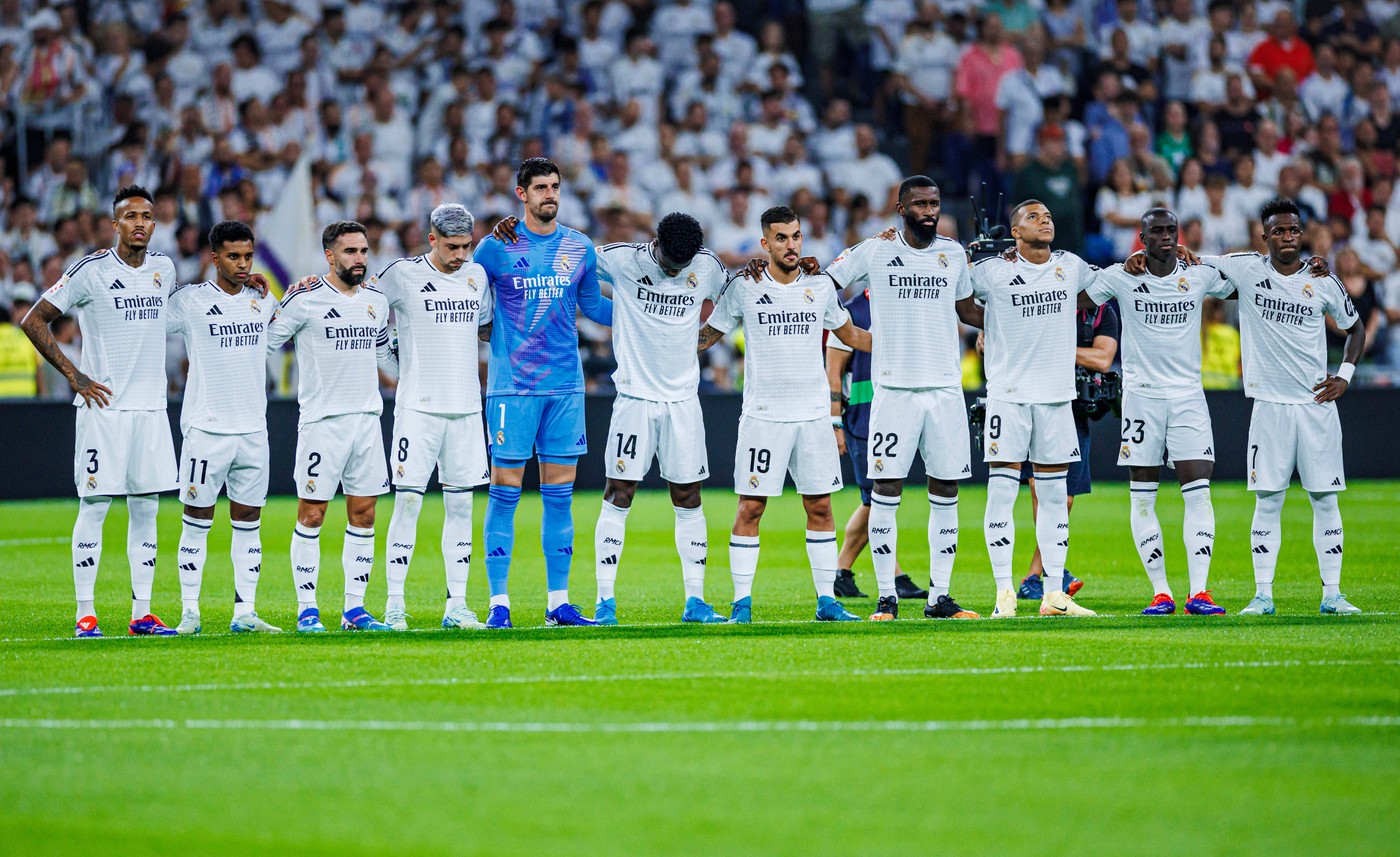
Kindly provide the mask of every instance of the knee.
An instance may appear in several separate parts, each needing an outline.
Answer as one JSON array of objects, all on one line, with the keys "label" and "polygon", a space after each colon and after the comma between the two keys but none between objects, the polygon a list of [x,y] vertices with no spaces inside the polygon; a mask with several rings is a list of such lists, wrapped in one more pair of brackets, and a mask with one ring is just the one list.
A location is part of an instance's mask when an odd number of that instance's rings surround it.
[{"label": "knee", "polygon": [[1334,492],[1309,492],[1308,496],[1311,504],[1316,513],[1325,513],[1329,514],[1338,512],[1339,508],[1338,501],[1338,495]]},{"label": "knee", "polygon": [[616,507],[625,509],[630,508],[636,492],[636,483],[618,480],[608,479],[605,490],[604,500]]},{"label": "knee", "polygon": [[736,524],[756,527],[761,519],[766,507],[766,502],[760,499],[752,498],[741,498],[736,517]]},{"label": "knee", "polygon": [[958,483],[955,481],[947,481],[929,478],[928,483],[928,493],[933,496],[941,498],[954,498],[958,496]]},{"label": "knee", "polygon": [[682,485],[672,485],[670,490],[673,506],[681,508],[693,509],[701,507],[701,486],[699,482]]},{"label": "knee", "polygon": [[895,479],[893,480],[875,480],[873,483],[873,493],[883,497],[897,497],[901,495],[904,481]]},{"label": "knee", "polygon": [[314,505],[303,505],[298,511],[297,519],[299,524],[308,527],[318,528],[322,526],[324,522],[325,512],[325,506],[320,504]]}]

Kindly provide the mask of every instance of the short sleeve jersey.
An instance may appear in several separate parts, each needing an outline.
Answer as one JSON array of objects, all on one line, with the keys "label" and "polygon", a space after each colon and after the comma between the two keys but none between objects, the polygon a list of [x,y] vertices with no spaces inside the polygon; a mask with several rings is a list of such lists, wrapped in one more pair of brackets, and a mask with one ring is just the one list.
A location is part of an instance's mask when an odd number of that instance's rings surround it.
[{"label": "short sleeve jersey", "polygon": [[427,413],[454,415],[480,413],[482,407],[478,363],[478,329],[483,317],[490,317],[492,297],[483,267],[469,260],[453,273],[438,271],[425,255],[393,261],[368,284],[382,291],[395,315],[400,368],[395,406]]},{"label": "short sleeve jersey", "polygon": [[299,425],[304,425],[338,415],[361,413],[381,414],[383,406],[378,379],[379,359],[389,350],[388,301],[382,291],[363,285],[347,296],[322,279],[309,288],[292,293],[284,299],[273,317],[267,347],[272,352],[294,337],[298,377]]},{"label": "short sleeve jersey", "polygon": [[1047,263],[1036,265],[1019,256],[1012,262],[995,256],[975,263],[971,268],[972,292],[985,303],[985,361],[988,397],[1011,403],[1057,403],[1075,400],[1076,312],[1078,294],[1092,283],[1098,272],[1074,254],[1053,250]]},{"label": "short sleeve jersey", "polygon": [[170,295],[167,330],[182,337],[190,363],[181,412],[181,429],[187,432],[192,428],[214,434],[245,434],[266,429],[267,385],[266,352],[267,329],[276,308],[276,301],[247,286],[233,296],[211,281],[177,287]]},{"label": "short sleeve jersey", "polygon": [[767,272],[757,282],[741,276],[730,280],[707,324],[726,334],[742,325],[745,332],[745,372],[742,407],[744,415],[772,422],[800,422],[828,417],[829,397],[822,346],[823,330],[835,330],[850,319],[828,277],[801,275],[791,284],[780,284]]},{"label": "short sleeve jersey", "polygon": [[509,246],[491,236],[481,242],[473,259],[483,267],[493,292],[494,315],[491,332],[491,349],[487,395],[554,395],[582,393],[584,388],[576,315],[580,308],[592,319],[611,325],[611,303],[601,296],[596,270],[596,251],[591,241],[579,231],[560,225],[549,235],[536,235],[522,225],[518,227],[518,240]]},{"label": "short sleeve jersey", "polygon": [[1271,402],[1304,404],[1314,401],[1313,386],[1327,378],[1327,363],[1325,314],[1331,314],[1340,329],[1350,329],[1360,318],[1341,283],[1333,276],[1311,277],[1306,263],[1293,275],[1283,275],[1274,268],[1267,257],[1253,252],[1202,258],[1203,263],[1217,269],[1238,294],[1240,318],[1244,390],[1247,396]]},{"label": "short sleeve jersey", "polygon": [[694,347],[705,299],[717,299],[729,276],[721,260],[703,248],[687,266],[669,278],[656,260],[650,243],[623,243],[604,246],[598,254],[598,274],[601,281],[611,285],[614,309],[613,348],[618,366],[612,377],[617,391],[624,396],[659,402],[675,402],[696,396],[699,382],[699,361]]},{"label": "short sleeve jersey", "polygon": [[1149,398],[1175,398],[1190,395],[1201,390],[1201,320],[1204,297],[1221,293],[1224,282],[1216,269],[1201,265],[1189,266],[1179,261],[1175,270],[1161,278],[1148,273],[1134,277],[1125,272],[1121,264],[1101,270],[1098,279],[1086,291],[1097,304],[1117,300],[1123,327],[1122,350],[1124,389]]},{"label": "short sleeve jersey", "polygon": [[[165,410],[167,380],[165,368],[166,310],[170,290],[176,286],[176,271],[170,258],[149,250],[141,267],[133,268],[121,260],[115,250],[106,250],[87,256],[70,266],[59,279],[42,297],[60,311],[76,315],[84,340],[78,371],[112,390],[108,410]],[[83,399],[76,395],[74,405],[83,405]]]},{"label": "short sleeve jersey", "polygon": [[925,249],[915,249],[907,243],[901,231],[892,241],[873,237],[844,251],[826,270],[841,289],[864,282],[870,292],[873,380],[880,387],[914,389],[956,386],[961,385],[960,348],[955,301],[972,295],[966,253],[959,243],[939,236]]}]

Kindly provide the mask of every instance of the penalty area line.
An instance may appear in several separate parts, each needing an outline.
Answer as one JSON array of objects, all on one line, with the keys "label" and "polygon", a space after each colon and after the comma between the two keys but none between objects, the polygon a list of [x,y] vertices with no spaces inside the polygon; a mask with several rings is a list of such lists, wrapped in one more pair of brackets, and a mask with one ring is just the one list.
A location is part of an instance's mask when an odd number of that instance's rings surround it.
[{"label": "penalty area line", "polygon": [[1312,729],[1321,727],[1390,728],[1400,726],[1400,717],[1378,716],[1303,718],[1287,717],[1224,716],[1216,717],[1151,718],[1125,717],[985,720],[939,720],[917,721],[893,720],[851,721],[787,720],[619,722],[484,722],[462,721],[179,719],[0,719],[0,730],[53,730],[280,731],[354,733],[468,733],[579,734],[794,733],[857,732],[1017,732],[1051,730],[1212,729],[1246,729],[1261,728]]}]

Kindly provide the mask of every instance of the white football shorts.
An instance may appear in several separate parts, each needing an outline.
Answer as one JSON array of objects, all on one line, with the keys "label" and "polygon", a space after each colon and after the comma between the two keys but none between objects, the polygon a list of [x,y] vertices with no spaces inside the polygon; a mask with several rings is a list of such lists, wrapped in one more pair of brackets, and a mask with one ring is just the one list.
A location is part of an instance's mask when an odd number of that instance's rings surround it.
[{"label": "white football shorts", "polygon": [[80,405],[76,410],[76,439],[74,457],[74,474],[78,497],[137,495],[178,490],[179,484],[172,435],[166,410],[119,410]]},{"label": "white football shorts", "polygon": [[485,433],[481,413],[444,415],[427,413],[405,408],[395,411],[394,435],[389,454],[393,485],[415,488],[425,488],[436,466],[441,484],[448,487],[473,488],[489,481]]},{"label": "white football shorts", "polygon": [[984,461],[1018,463],[1028,460],[1035,464],[1070,464],[1080,460],[1079,442],[1071,402],[1043,404],[1037,403],[1011,403],[989,398],[986,404],[984,431]]},{"label": "white football shorts", "polygon": [[339,486],[347,496],[377,496],[389,492],[389,482],[379,416],[368,412],[328,417],[300,426],[297,445],[295,471],[298,498],[326,502],[334,497]]},{"label": "white football shorts", "polygon": [[829,416],[802,422],[771,422],[744,415],[739,426],[734,471],[735,492],[740,495],[774,497],[782,495],[786,474],[791,473],[798,494],[805,496],[819,496],[839,491],[842,485],[839,455],[834,433]]},{"label": "white football shorts", "polygon": [[182,489],[181,500],[188,506],[207,508],[214,505],[221,490],[225,490],[230,500],[246,506],[259,507],[265,506],[269,482],[269,446],[267,430],[238,434],[215,434],[192,428],[183,437],[179,466]]},{"label": "white football shorts", "polygon": [[670,483],[683,485],[702,481],[709,473],[703,412],[698,397],[675,402],[654,402],[618,394],[614,402],[605,450],[606,476],[611,479],[639,482],[650,470],[653,457],[659,462],[661,477]]},{"label": "white football shorts", "polygon": [[891,389],[876,385],[874,389],[867,446],[867,474],[873,479],[903,479],[907,477],[916,452],[922,458],[927,474],[935,479],[951,481],[970,478],[970,435],[966,407],[961,387],[949,387],[919,390]]},{"label": "white football shorts", "polygon": [[1286,490],[1296,467],[1305,491],[1316,493],[1345,491],[1341,427],[1335,402],[1291,404],[1269,402],[1255,399],[1248,434],[1248,486],[1250,490],[1270,492]]},{"label": "white football shorts", "polygon": [[1214,461],[1212,424],[1203,391],[1198,391],[1190,395],[1174,398],[1152,398],[1125,391],[1122,403],[1122,427],[1119,465],[1129,467],[1158,467],[1166,461]]}]

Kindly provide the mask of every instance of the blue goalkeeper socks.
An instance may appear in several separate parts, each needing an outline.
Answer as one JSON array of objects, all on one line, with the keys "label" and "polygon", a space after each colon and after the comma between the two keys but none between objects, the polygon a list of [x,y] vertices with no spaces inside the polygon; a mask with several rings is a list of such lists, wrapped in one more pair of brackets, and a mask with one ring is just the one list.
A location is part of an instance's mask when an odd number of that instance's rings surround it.
[{"label": "blue goalkeeper socks", "polygon": [[488,502],[484,524],[484,537],[486,553],[484,562],[491,596],[506,595],[510,565],[515,537],[515,514],[521,495],[521,487],[490,485],[488,495]]},{"label": "blue goalkeeper socks", "polygon": [[546,566],[548,591],[567,590],[573,553],[574,531],[571,509],[573,486],[571,482],[560,484],[545,484],[540,486],[543,508],[541,528],[541,540]]}]

